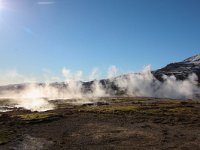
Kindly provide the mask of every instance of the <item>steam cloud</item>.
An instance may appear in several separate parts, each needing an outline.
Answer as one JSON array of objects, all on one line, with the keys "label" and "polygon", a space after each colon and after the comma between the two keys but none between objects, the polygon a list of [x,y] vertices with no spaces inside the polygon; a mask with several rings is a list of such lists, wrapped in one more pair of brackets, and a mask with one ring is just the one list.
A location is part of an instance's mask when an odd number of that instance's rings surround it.
[{"label": "steam cloud", "polygon": [[[123,75],[117,77],[119,70],[115,66],[111,66],[108,70],[108,74],[107,75],[109,83],[114,85],[119,89],[111,89],[102,84],[101,80],[96,80],[98,77],[98,69],[94,69],[89,77],[87,77],[91,80],[95,80],[89,85],[85,86],[83,82],[81,82],[83,79],[83,71],[78,71],[74,73],[67,69],[63,67],[62,73],[65,78],[65,83],[61,84],[50,84],[48,83],[40,85],[32,83],[33,84],[27,84],[24,89],[16,90],[11,90],[5,91],[0,94],[0,98],[4,99],[6,98],[14,100],[16,104],[15,107],[22,107],[29,110],[34,111],[44,111],[54,109],[54,105],[49,101],[54,100],[63,99],[61,100],[78,99],[76,102],[81,103],[89,102],[91,98],[92,99],[99,97],[103,97],[116,95],[117,92],[121,91],[126,96],[132,96],[153,97],[166,98],[185,99],[192,98],[196,93],[200,93],[200,90],[197,85],[197,76],[194,74],[190,75],[187,80],[181,81],[176,79],[175,76],[163,76],[164,81],[162,83],[156,79],[151,72],[150,66],[145,67],[141,73],[131,73]],[[15,72],[21,79],[21,76]]]},{"label": "steam cloud", "polygon": [[177,80],[175,76],[163,76],[164,81],[162,82],[161,82],[156,79],[155,78],[151,72],[151,70],[150,66],[148,66],[144,68],[144,70],[139,74],[130,74],[125,78],[122,76],[118,78],[114,81],[120,88],[126,90],[126,94],[128,95],[135,96],[156,97],[162,98],[166,98],[183,99],[192,98],[195,94],[200,92],[200,90],[197,86],[197,82],[198,78],[195,74],[191,74],[188,78],[188,79],[183,81]]}]

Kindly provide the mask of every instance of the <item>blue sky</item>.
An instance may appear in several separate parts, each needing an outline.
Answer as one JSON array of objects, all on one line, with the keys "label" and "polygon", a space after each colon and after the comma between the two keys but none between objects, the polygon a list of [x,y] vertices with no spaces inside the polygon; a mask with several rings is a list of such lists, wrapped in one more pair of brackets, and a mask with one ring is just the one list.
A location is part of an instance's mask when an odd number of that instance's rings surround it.
[{"label": "blue sky", "polygon": [[56,75],[60,73],[63,67],[73,70],[83,70],[87,75],[94,68],[98,67],[103,72],[111,65],[115,65],[125,72],[130,70],[137,71],[142,69],[144,65],[151,64],[153,69],[160,68],[171,62],[179,61],[196,54],[200,53],[200,0],[0,0],[0,72],[14,69],[23,74],[39,77],[46,69]]}]

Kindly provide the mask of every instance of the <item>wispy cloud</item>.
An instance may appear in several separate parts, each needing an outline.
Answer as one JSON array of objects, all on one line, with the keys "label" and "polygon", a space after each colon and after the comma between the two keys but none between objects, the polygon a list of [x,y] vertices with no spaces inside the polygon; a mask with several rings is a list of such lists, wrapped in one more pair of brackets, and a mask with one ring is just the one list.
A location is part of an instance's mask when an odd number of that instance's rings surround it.
[{"label": "wispy cloud", "polygon": [[40,1],[36,3],[39,5],[51,5],[56,3],[53,1]]}]

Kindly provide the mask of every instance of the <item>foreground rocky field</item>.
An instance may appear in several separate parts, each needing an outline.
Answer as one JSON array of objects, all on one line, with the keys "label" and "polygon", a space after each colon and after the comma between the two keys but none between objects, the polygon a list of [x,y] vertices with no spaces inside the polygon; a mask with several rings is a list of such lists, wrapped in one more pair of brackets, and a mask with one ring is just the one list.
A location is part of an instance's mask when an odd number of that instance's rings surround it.
[{"label": "foreground rocky field", "polygon": [[15,150],[41,150],[45,149],[49,150],[66,149],[171,149],[180,149],[184,150],[189,149],[197,150],[200,149],[200,103],[196,100],[171,100],[167,99],[145,98],[123,97],[114,97],[112,98],[101,98],[97,102],[80,105],[73,105],[61,100],[51,101],[57,106],[55,110],[44,112],[32,112],[18,108],[7,112],[1,112],[0,117],[0,150],[6,150],[10,149]]}]

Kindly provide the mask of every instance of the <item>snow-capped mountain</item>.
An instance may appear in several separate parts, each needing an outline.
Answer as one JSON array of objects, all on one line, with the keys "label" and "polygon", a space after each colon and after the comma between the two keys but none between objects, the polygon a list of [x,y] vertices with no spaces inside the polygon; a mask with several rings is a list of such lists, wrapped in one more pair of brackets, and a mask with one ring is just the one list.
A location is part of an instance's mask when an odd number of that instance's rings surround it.
[{"label": "snow-capped mountain", "polygon": [[174,75],[177,79],[182,80],[186,79],[188,76],[194,73],[198,76],[199,80],[198,80],[200,84],[200,54],[188,58],[180,62],[173,63],[169,64],[165,67],[157,70],[155,71],[153,71],[154,76],[159,80],[162,81],[163,74],[169,76]]},{"label": "snow-capped mountain", "polygon": [[189,58],[184,60],[183,62],[189,63],[193,63],[200,64],[200,54],[190,57]]}]

